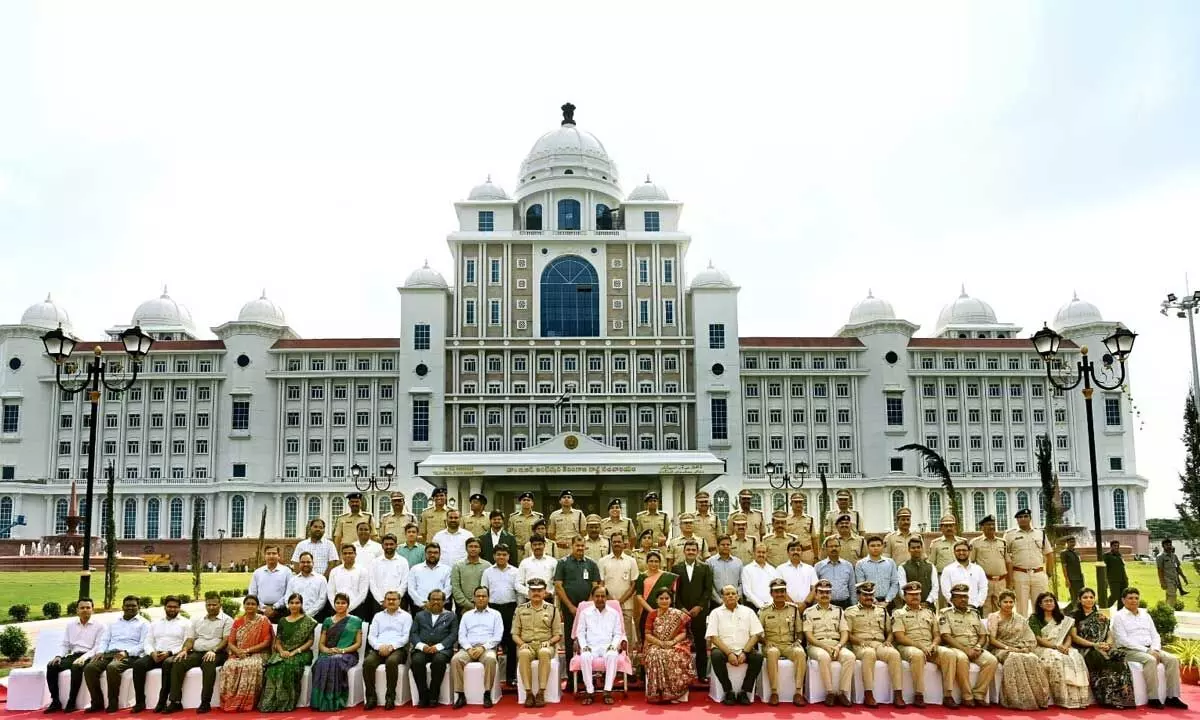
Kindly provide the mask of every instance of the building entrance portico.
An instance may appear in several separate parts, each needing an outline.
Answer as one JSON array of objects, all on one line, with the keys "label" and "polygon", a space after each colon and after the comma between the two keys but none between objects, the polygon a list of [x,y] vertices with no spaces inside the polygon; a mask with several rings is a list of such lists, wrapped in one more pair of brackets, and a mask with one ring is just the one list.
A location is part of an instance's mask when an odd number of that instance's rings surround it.
[{"label": "building entrance portico", "polygon": [[489,497],[489,506],[508,513],[516,511],[518,494],[529,490],[535,494],[535,509],[547,515],[558,508],[561,490],[568,489],[575,495],[575,508],[604,517],[610,499],[619,498],[624,504],[624,514],[631,516],[641,509],[643,495],[652,489],[660,494],[662,510],[672,515],[691,505],[691,500],[697,490],[725,472],[724,461],[710,453],[693,451],[628,451],[605,445],[578,433],[566,432],[522,451],[503,453],[457,452],[435,453],[418,464],[418,475],[434,486],[445,486],[449,497],[461,508],[467,507],[467,500],[474,492],[482,492]]}]

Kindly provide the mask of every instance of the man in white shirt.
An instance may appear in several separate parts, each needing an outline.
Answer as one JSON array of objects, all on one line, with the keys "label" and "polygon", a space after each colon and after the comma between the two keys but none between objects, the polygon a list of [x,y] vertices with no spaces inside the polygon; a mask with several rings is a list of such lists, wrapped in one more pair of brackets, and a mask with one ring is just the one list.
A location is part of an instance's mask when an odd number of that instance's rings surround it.
[{"label": "man in white shirt", "polygon": [[413,608],[420,609],[425,607],[429,594],[434,590],[440,590],[443,594],[443,602],[451,593],[451,567],[441,562],[441,546],[432,542],[425,546],[425,562],[415,567],[410,569],[408,581],[408,594]]},{"label": "man in white shirt", "polygon": [[354,542],[357,562],[366,569],[377,559],[383,555],[382,545],[371,538],[371,524],[367,522],[359,522],[356,527],[356,538]]},{"label": "man in white shirt", "polygon": [[[97,651],[101,638],[103,626],[92,620],[93,610],[93,601],[89,598],[84,598],[78,601],[76,608],[77,617],[68,623],[65,629],[60,651],[49,663],[46,670],[46,679],[51,701],[45,711],[51,713],[60,711],[71,712],[75,710],[76,697],[83,683],[83,671],[86,664]],[[59,700],[59,674],[65,670],[70,672],[70,687],[65,706]]]},{"label": "man in white shirt", "polygon": [[[1137,588],[1129,587],[1124,590],[1121,597],[1123,607],[1114,614],[1112,621],[1115,644],[1118,649],[1123,650],[1127,660],[1141,663],[1144,675],[1149,707],[1160,710],[1164,706],[1179,709],[1189,708],[1180,698],[1180,668],[1178,658],[1162,649],[1161,638],[1149,613],[1140,610],[1140,594]],[[1159,700],[1159,694],[1157,674],[1159,663],[1163,666],[1167,686],[1165,703]]]},{"label": "man in white shirt", "polygon": [[289,596],[293,593],[301,594],[304,613],[320,622],[327,616],[325,612],[328,601],[328,583],[325,576],[314,572],[314,559],[312,553],[305,551],[298,556],[298,564],[299,572],[289,577],[285,596]]},{"label": "man in white shirt", "polygon": [[[385,710],[393,710],[395,706],[399,665],[407,662],[409,651],[409,639],[412,627],[412,617],[400,608],[400,594],[395,590],[388,590],[383,593],[383,611],[376,614],[369,626],[367,642],[370,649],[363,662],[363,674],[365,689],[365,710],[371,710],[377,707],[378,697],[376,689],[377,668],[381,664],[385,665]],[[395,538],[389,534],[385,538],[384,548],[386,552],[386,538],[391,536],[394,550]],[[406,567],[407,563],[402,558],[398,558]]]},{"label": "man in white shirt", "polygon": [[438,531],[433,537],[433,541],[441,547],[441,557],[443,562],[451,567],[460,561],[465,560],[467,556],[466,542],[473,537],[470,532],[462,528],[460,524],[460,514],[458,510],[450,509],[446,517],[446,528]]},{"label": "man in white shirt", "polygon": [[477,587],[473,594],[474,608],[461,615],[458,628],[458,642],[460,649],[451,659],[451,669],[453,684],[458,693],[453,706],[457,710],[466,705],[464,689],[464,673],[466,664],[470,662],[481,662],[484,670],[484,689],[483,704],[485,708],[493,707],[492,690],[495,683],[498,662],[496,651],[504,632],[504,624],[499,612],[489,607],[490,594],[486,587]]},{"label": "man in white shirt", "polygon": [[383,599],[388,591],[395,591],[402,597],[407,590],[407,584],[409,569],[408,562],[396,552],[398,544],[396,537],[390,533],[383,536],[381,544],[382,555],[371,563],[368,570],[370,594],[373,602],[378,601],[379,607],[383,607]]},{"label": "man in white shirt", "polygon": [[796,606],[801,614],[815,598],[815,585],[818,579],[812,566],[803,562],[804,544],[801,540],[790,542],[788,548],[789,562],[780,565],[776,568],[779,575],[787,584],[787,592],[789,601]]},{"label": "man in white shirt", "polygon": [[767,547],[760,543],[754,550],[754,562],[744,567],[742,571],[742,591],[746,599],[751,606],[756,611],[772,603],[769,586],[771,580],[781,577],[778,570],[767,563]]},{"label": "man in white shirt", "polygon": [[332,569],[329,574],[328,587],[328,601],[331,608],[334,604],[334,598],[339,593],[345,593],[349,599],[349,613],[361,619],[366,620],[363,606],[369,592],[369,573],[357,564],[355,545],[347,543],[343,545],[341,552],[342,564]]},{"label": "man in white shirt", "polygon": [[[221,601],[218,593],[209,591],[205,596],[205,615],[192,620],[192,638],[185,643],[183,649],[186,657],[172,663],[169,680],[170,690],[170,702],[167,713],[182,712],[182,688],[188,671],[194,667],[200,667],[202,675],[201,700],[196,712],[203,714],[209,712],[216,679],[216,669],[226,661],[225,650],[232,627],[233,620],[221,610]],[[168,684],[168,679],[164,671],[163,683]]]},{"label": "man in white shirt", "polygon": [[593,659],[603,657],[605,672],[603,701],[607,705],[613,705],[612,691],[621,649],[626,640],[623,615],[607,605],[608,595],[604,584],[592,587],[590,608],[585,609],[581,605],[575,643],[586,690],[582,703],[589,706],[594,700],[595,693],[593,673]]},{"label": "man in white shirt", "polygon": [[522,596],[518,602],[524,602],[529,596],[529,581],[534,578],[544,580],[548,586],[552,585],[557,562],[554,558],[546,554],[546,539],[534,534],[529,542],[531,554],[520,562],[517,586],[518,595]]},{"label": "man in white shirt", "polygon": [[[144,639],[144,653],[132,664],[135,698],[134,713],[146,710],[145,685],[146,676],[150,669],[162,667],[164,676],[169,678],[173,664],[186,656],[184,644],[194,636],[191,622],[180,615],[181,602],[177,596],[167,596],[163,604],[165,617],[151,623]],[[170,682],[162,682],[155,712],[162,713],[166,708],[169,696]]]},{"label": "man in white shirt", "polygon": [[[737,587],[726,585],[722,590],[723,603],[709,614],[705,637],[710,641],[710,659],[712,670],[722,687],[724,694],[722,705],[750,705],[752,692],[762,666],[763,657],[756,649],[764,630],[756,613],[746,606],[739,604]],[[746,663],[748,669],[739,692],[734,696],[727,665],[738,666]]]},{"label": "man in white shirt", "polygon": [[289,568],[279,563],[280,556],[279,547],[269,544],[264,550],[266,561],[265,565],[255,570],[248,587],[248,594],[256,595],[260,600],[260,606],[267,618],[277,625],[279,618],[286,615],[286,600],[288,580],[292,573]]},{"label": "man in white shirt", "polygon": [[309,537],[296,544],[291,560],[294,570],[298,571],[300,555],[305,552],[311,553],[313,561],[313,572],[327,578],[329,569],[338,564],[340,556],[338,548],[329,540],[324,538],[325,524],[323,520],[316,518],[309,522],[308,527]]},{"label": "man in white shirt", "polygon": [[493,557],[495,564],[484,571],[481,586],[489,589],[489,606],[499,612],[503,623],[503,635],[501,643],[506,659],[506,683],[511,687],[516,687],[516,674],[517,668],[515,643],[512,637],[512,625],[518,598],[516,586],[519,572],[515,566],[509,564],[509,559],[512,549],[506,544],[502,543],[493,547]]},{"label": "man in white shirt", "polygon": [[968,542],[964,540],[958,540],[955,544],[953,549],[955,560],[944,568],[941,574],[940,584],[943,597],[948,605],[951,600],[951,590],[955,584],[966,584],[969,588],[968,604],[978,611],[987,599],[989,586],[986,573],[978,564],[969,561],[970,547]]},{"label": "man in white shirt", "polygon": [[610,553],[597,561],[602,580],[611,598],[619,601],[622,605],[626,637],[636,642],[637,636],[635,626],[636,609],[635,586],[639,572],[636,559],[625,552],[627,537],[624,532],[619,530],[612,533],[609,538],[611,549]]}]

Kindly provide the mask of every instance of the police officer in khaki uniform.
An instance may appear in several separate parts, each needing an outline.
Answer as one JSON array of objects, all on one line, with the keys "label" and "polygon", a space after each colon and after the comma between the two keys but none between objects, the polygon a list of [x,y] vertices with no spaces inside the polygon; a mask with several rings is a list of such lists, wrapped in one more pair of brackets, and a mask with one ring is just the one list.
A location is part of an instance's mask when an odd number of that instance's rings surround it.
[{"label": "police officer in khaki uniform", "polygon": [[988,595],[981,610],[984,616],[999,610],[998,596],[1000,592],[1007,588],[1008,571],[1007,564],[1007,544],[1003,538],[996,535],[996,522],[994,516],[988,515],[979,522],[983,535],[973,538],[969,543],[970,551],[969,560],[982,568],[988,579]]},{"label": "police officer in khaki uniform", "polygon": [[955,654],[941,645],[941,638],[935,613],[922,605],[923,589],[920,582],[914,581],[903,586],[904,606],[892,613],[893,638],[902,658],[909,662],[914,691],[913,707],[924,708],[925,677],[924,670],[926,660],[934,661],[942,675],[943,706],[947,708],[958,707],[952,695],[956,663]]},{"label": "police officer in khaki uniform", "polygon": [[852,494],[849,490],[841,489],[836,492],[836,503],[837,507],[828,511],[823,522],[823,532],[827,537],[835,532],[838,518],[848,514],[851,518],[851,528],[856,534],[861,534],[862,530],[861,520],[858,511],[850,508]]},{"label": "police officer in khaki uniform", "polygon": [[951,514],[947,513],[942,516],[940,522],[940,527],[943,534],[929,544],[927,559],[934,565],[939,577],[944,568],[955,561],[953,548],[956,543],[966,541],[955,534],[956,518]]},{"label": "police officer in khaki uniform", "polygon": [[876,661],[882,661],[887,665],[893,692],[893,707],[906,708],[902,693],[901,656],[891,642],[891,624],[884,606],[875,602],[875,584],[867,581],[857,584],[858,603],[844,611],[849,630],[849,646],[856,658],[862,661],[862,672],[864,692],[864,706],[875,709],[878,705],[873,693]]},{"label": "police officer in khaki uniform", "polygon": [[850,514],[841,514],[836,521],[836,534],[832,536],[840,540],[840,557],[854,565],[861,559],[867,556],[866,539],[855,533],[852,526],[853,518]]},{"label": "police officer in khaki uniform", "polygon": [[601,519],[598,515],[592,514],[585,517],[585,557],[598,561],[609,553],[609,539],[601,534]]},{"label": "police officer in khaki uniform", "polygon": [[649,491],[644,496],[644,502],[646,509],[637,513],[634,520],[636,529],[639,535],[647,530],[652,530],[654,534],[654,544],[658,547],[666,547],[667,541],[670,535],[671,521],[668,515],[658,510],[659,496],[655,491]]},{"label": "police officer in khaki uniform", "polygon": [[698,542],[699,561],[703,562],[710,554],[710,548],[703,538],[697,536],[694,531],[694,516],[690,513],[683,513],[679,515],[680,534],[669,539],[666,550],[668,558],[666,567],[672,567],[677,563],[684,561],[684,545],[689,539]]},{"label": "police officer in khaki uniform", "polygon": [[[842,609],[830,603],[832,584],[829,580],[821,579],[816,584],[816,603],[808,607],[802,615],[802,626],[807,644],[807,657],[817,661],[822,682],[826,693],[825,704],[831,707],[838,703],[848,708],[852,704],[850,695],[856,659],[853,653],[846,647],[849,639],[849,626]],[[840,674],[836,681],[832,675],[832,665],[835,661],[840,663]]]},{"label": "police officer in khaki uniform", "polygon": [[423,511],[418,522],[419,541],[426,543],[431,542],[434,535],[447,527],[447,518],[449,510],[446,506],[447,498],[447,490],[443,486],[432,490],[431,498],[434,504]]},{"label": "police officer in khaki uniform", "polygon": [[534,537],[541,537],[545,544],[544,556],[548,557],[557,558],[563,557],[567,554],[560,550],[555,543],[549,541],[547,537],[548,523],[546,519],[540,517],[532,523],[531,541],[527,541],[523,547],[523,557],[527,558],[533,555],[531,542]]},{"label": "police officer in khaki uniform", "polygon": [[804,563],[811,565],[817,560],[817,547],[818,539],[816,535],[814,518],[805,512],[805,497],[803,493],[795,492],[790,496],[791,508],[791,514],[787,515],[786,526],[786,532],[794,535],[801,544],[801,557]]},{"label": "police officer in khaki uniform", "polygon": [[[944,645],[953,651],[956,659],[955,670],[957,684],[962,694],[964,706],[971,707],[978,705],[987,706],[989,693],[998,664],[997,658],[986,650],[989,640],[987,631],[978,615],[968,605],[969,585],[959,583],[951,587],[951,606],[939,611],[938,628]],[[980,668],[974,687],[970,685],[969,674],[971,662]]]},{"label": "police officer in khaki uniform", "polygon": [[1008,530],[1003,538],[1007,546],[1009,575],[1012,579],[1012,588],[1016,595],[1015,612],[1027,617],[1030,615],[1030,601],[1039,594],[1047,591],[1049,582],[1047,570],[1052,568],[1053,548],[1048,540],[1044,529],[1033,529],[1031,522],[1031,511],[1027,508],[1016,511],[1015,518],[1018,523],[1018,528]]},{"label": "police officer in khaki uniform", "polygon": [[767,562],[773,567],[786,563],[788,559],[788,546],[797,539],[795,535],[786,532],[788,514],[781,510],[773,513],[772,520],[772,533],[760,541],[760,545],[764,546],[767,551]]},{"label": "police officer in khaki uniform", "polygon": [[335,519],[334,524],[333,543],[340,549],[343,543],[352,543],[357,537],[357,527],[360,522],[366,522],[368,526],[370,539],[378,539],[376,529],[371,513],[362,510],[363,494],[359,492],[351,492],[346,495],[349,507],[349,511],[341,514]]},{"label": "police officer in khaki uniform", "polygon": [[536,520],[543,518],[542,514],[533,510],[534,497],[532,492],[521,492],[518,498],[521,510],[511,514],[508,519],[509,530],[514,536],[518,546],[514,551],[518,553],[521,560],[525,557],[523,548],[528,543],[533,531],[533,525]]},{"label": "police officer in khaki uniform", "polygon": [[798,607],[788,601],[787,582],[781,578],[775,578],[769,584],[772,603],[759,610],[759,619],[764,629],[762,643],[767,675],[770,690],[768,705],[778,705],[778,666],[781,658],[791,661],[794,665],[795,677],[793,704],[799,708],[807,705],[804,682],[807,664],[807,659],[802,643],[802,618]]},{"label": "police officer in khaki uniform", "polygon": [[898,567],[909,559],[908,541],[913,538],[923,539],[921,533],[911,530],[911,520],[912,514],[910,508],[902,507],[896,512],[896,519],[897,529],[890,532],[884,537],[884,546],[883,555],[894,560]]},{"label": "police officer in khaki uniform", "polygon": [[748,520],[744,514],[737,512],[730,515],[729,522],[733,529],[731,536],[731,555],[740,559],[745,566],[753,562],[757,543],[757,538],[748,534]]},{"label": "police officer in khaki uniform", "polygon": [[[512,636],[517,649],[518,668],[523,686],[526,690],[525,707],[545,707],[545,691],[550,681],[551,660],[556,657],[559,643],[563,640],[563,627],[561,615],[553,603],[546,600],[546,581],[536,577],[528,580],[529,601],[518,606],[514,614]],[[539,662],[537,692],[533,692],[532,663],[535,659]]]},{"label": "police officer in khaki uniform", "polygon": [[[738,512],[747,520],[747,535],[761,540],[766,533],[766,523],[762,513],[752,509],[753,492],[748,489],[742,489],[738,496],[739,508]],[[732,536],[734,535],[733,515],[731,515],[727,524],[728,533]]]},{"label": "police officer in khaki uniform", "polygon": [[604,538],[610,539],[613,534],[619,532],[624,533],[628,543],[635,543],[637,537],[632,520],[622,514],[623,505],[621,499],[613,498],[608,505],[608,516],[601,521],[600,532]]},{"label": "police officer in khaki uniform", "polygon": [[417,520],[415,515],[405,510],[405,495],[401,492],[392,492],[390,498],[392,511],[384,515],[380,520],[379,537],[390,534],[399,539],[404,539],[404,528],[411,524],[417,524]]},{"label": "police officer in khaki uniform", "polygon": [[584,513],[580,510],[573,507],[573,493],[569,490],[563,490],[560,494],[560,508],[551,513],[548,520],[547,536],[550,541],[554,542],[558,551],[555,556],[565,556],[570,553],[571,543],[575,537],[581,537],[584,529]]},{"label": "police officer in khaki uniform", "polygon": [[721,532],[720,522],[716,515],[712,513],[710,496],[707,491],[700,491],[695,495],[696,511],[694,515],[694,531],[697,536],[703,538],[710,551],[715,553],[717,545],[717,539]]},{"label": "police officer in khaki uniform", "polygon": [[486,509],[487,497],[481,493],[475,493],[469,496],[470,511],[461,515],[460,525],[474,537],[478,537],[490,529],[490,522],[489,515]]}]

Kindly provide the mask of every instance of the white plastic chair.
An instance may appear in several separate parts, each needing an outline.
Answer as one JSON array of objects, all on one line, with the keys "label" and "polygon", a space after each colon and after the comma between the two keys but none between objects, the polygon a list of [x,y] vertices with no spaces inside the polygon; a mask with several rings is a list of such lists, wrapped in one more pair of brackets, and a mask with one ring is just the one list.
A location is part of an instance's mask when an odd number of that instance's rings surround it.
[{"label": "white plastic chair", "polygon": [[[731,687],[735,693],[739,691],[749,669],[746,664],[736,666],[726,665]],[[709,699],[719,703],[724,699],[725,693],[715,673],[710,668],[709,675],[710,686],[709,691]],[[749,694],[751,702],[755,700],[759,683],[756,682],[755,687]],[[765,668],[761,673],[765,675]],[[780,666],[782,667],[782,660]]]},{"label": "white plastic chair", "polygon": [[[797,691],[795,684],[795,667],[793,662],[789,659],[781,657],[778,662],[778,695],[781,703],[790,703],[794,698]],[[766,668],[766,659],[764,658],[763,667],[756,685],[756,691],[761,698],[770,698],[770,688]],[[799,688],[799,692],[804,692],[804,688]]]},{"label": "white plastic chair", "polygon": [[[31,667],[11,669],[8,680],[7,710],[39,710],[49,702],[49,694],[46,684],[46,666],[60,651],[65,629],[45,629],[38,633]],[[60,678],[69,678],[69,672],[62,672]],[[60,695],[60,699],[65,703],[67,699],[65,693]]]},{"label": "white plastic chair", "polygon": [[[440,688],[438,690],[438,702],[442,705],[448,706],[452,703],[453,695],[452,673],[448,662]],[[407,671],[410,701],[415,706],[419,699],[418,691],[415,680],[411,671]],[[426,669],[430,668],[427,664]]]},{"label": "white plastic chair", "polygon": [[[544,698],[547,703],[557,703],[561,701],[561,676],[562,670],[558,656],[551,659],[550,679],[548,687],[544,689]],[[531,671],[533,686],[532,691],[536,693],[539,689],[539,675],[538,671],[540,660],[534,659],[531,664],[532,672]],[[519,671],[517,675],[518,689],[518,703],[524,703],[526,691]]]},{"label": "white plastic chair", "polygon": [[485,693],[489,691],[493,703],[497,702],[502,698],[501,681],[502,677],[498,662],[492,688],[485,688],[484,680],[485,676],[483,663],[472,662],[465,664],[463,678],[464,687],[456,690],[464,693],[467,705],[482,705]]},{"label": "white plastic chair", "polygon": [[[1149,699],[1144,672],[1144,665],[1138,662],[1127,661],[1131,673],[1135,699],[1135,705],[1141,706],[1147,704]],[[1165,701],[1166,695],[1165,668],[1160,662],[1157,666],[1159,701]]]},{"label": "white plastic chair", "polygon": [[[924,666],[924,702],[931,705],[941,705],[943,701],[943,689],[941,672],[936,663],[927,660]],[[902,660],[902,678],[903,684],[902,691],[904,700],[908,703],[912,703],[915,698],[915,688],[913,682],[913,675],[910,663],[906,660]]]}]

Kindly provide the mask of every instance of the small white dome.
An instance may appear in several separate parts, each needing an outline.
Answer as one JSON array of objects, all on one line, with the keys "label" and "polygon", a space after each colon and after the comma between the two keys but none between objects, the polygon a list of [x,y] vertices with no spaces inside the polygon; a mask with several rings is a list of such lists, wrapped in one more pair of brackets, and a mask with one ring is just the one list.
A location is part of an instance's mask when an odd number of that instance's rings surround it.
[{"label": "small white dome", "polygon": [[851,310],[847,325],[857,325],[872,322],[896,319],[896,314],[891,304],[885,300],[878,298],[877,299],[869,289],[867,297],[855,305]]},{"label": "small white dome", "polygon": [[728,274],[720,270],[716,269],[710,261],[708,267],[696,275],[692,280],[690,286],[693,289],[703,287],[733,287],[733,282]]},{"label": "small white dome", "polygon": [[669,201],[669,196],[666,190],[662,186],[654,184],[648,174],[645,182],[634,188],[627,198],[630,201]]},{"label": "small white dome", "polygon": [[421,288],[440,289],[447,289],[448,285],[442,275],[435,270],[431,269],[427,261],[423,266],[412,272],[407,279],[404,286],[407,289],[417,289]]},{"label": "small white dome", "polygon": [[937,326],[938,331],[948,326],[969,325],[992,325],[997,323],[995,312],[989,304],[981,299],[968,296],[963,286],[960,296],[953,302],[943,308],[938,317]]},{"label": "small white dome", "polygon": [[165,286],[161,296],[142,303],[135,311],[131,325],[141,326],[143,330],[156,329],[184,329],[194,334],[194,324],[189,310],[171,298]]},{"label": "small white dome", "polygon": [[278,326],[286,326],[286,316],[280,307],[268,299],[264,290],[260,298],[251,301],[242,306],[238,316],[238,321]]},{"label": "small white dome", "polygon": [[20,323],[24,325],[52,330],[61,326],[68,335],[71,331],[71,323],[67,311],[54,303],[50,294],[48,294],[45,301],[32,305],[23,312]]},{"label": "small white dome", "polygon": [[1055,316],[1054,325],[1056,330],[1103,322],[1103,316],[1097,307],[1092,303],[1080,300],[1077,294],[1074,294],[1072,300],[1060,307]]},{"label": "small white dome", "polygon": [[475,186],[470,192],[468,196],[468,200],[475,201],[487,201],[492,200],[505,201],[510,199],[506,192],[500,186],[494,185],[489,174],[485,183]]}]

